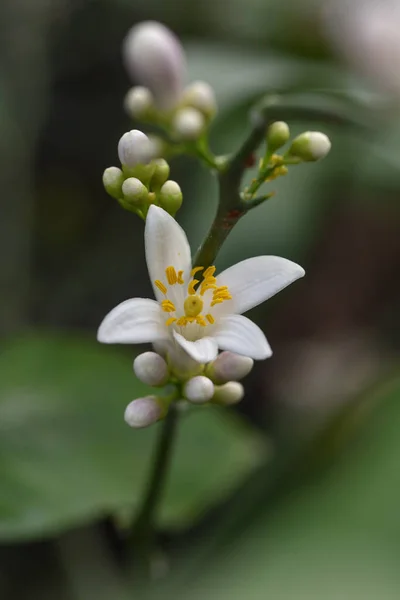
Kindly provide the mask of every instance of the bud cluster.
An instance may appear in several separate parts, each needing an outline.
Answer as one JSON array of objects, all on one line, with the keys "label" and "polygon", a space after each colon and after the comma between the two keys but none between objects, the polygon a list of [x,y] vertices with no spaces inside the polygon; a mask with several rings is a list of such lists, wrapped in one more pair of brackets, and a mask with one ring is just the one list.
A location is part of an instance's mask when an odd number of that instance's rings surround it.
[{"label": "bud cluster", "polygon": [[181,189],[177,182],[169,180],[170,168],[167,162],[161,158],[157,158],[161,152],[158,142],[138,130],[131,130],[123,135],[118,144],[118,153],[122,168],[110,167],[105,170],[103,176],[103,184],[107,192],[120,203],[122,207],[145,218],[150,204],[155,204],[160,206],[174,217],[181,205],[183,200]]},{"label": "bud cluster", "polygon": [[186,61],[184,51],[178,39],[170,30],[159,22],[147,21],[133,27],[128,33],[123,44],[123,55],[125,66],[131,78],[141,84],[131,88],[125,96],[124,107],[129,116],[133,119],[157,125],[164,129],[175,142],[197,142],[205,133],[217,111],[217,105],[214,91],[208,83],[201,81],[193,82],[184,88],[184,81],[186,73]]},{"label": "bud cluster", "polygon": [[[289,165],[296,165],[305,162],[315,162],[325,157],[329,152],[331,147],[331,143],[329,139],[324,133],[316,131],[307,131],[290,140],[290,130],[288,124],[282,121],[278,121],[271,124],[268,128],[266,134],[266,150],[264,156],[260,161],[257,176],[245,190],[242,195],[244,201],[251,201],[262,184],[272,181],[279,177],[287,174]],[[291,142],[287,151],[282,154],[277,154],[278,151],[289,142]],[[263,200],[269,198],[274,193],[261,197]]]},{"label": "bud cluster", "polygon": [[173,399],[187,402],[194,405],[202,405],[210,403],[222,406],[230,406],[238,403],[244,397],[244,388],[239,381],[249,373],[253,366],[253,359],[225,351],[220,353],[215,360],[205,365],[201,365],[200,375],[197,365],[191,372],[189,362],[186,369],[179,375],[176,366],[172,364],[168,353],[164,356],[156,352],[146,352],[138,356],[133,363],[133,367],[135,374],[141,382],[153,387],[163,387],[169,384],[173,385],[176,393],[171,396],[158,396],[152,395],[132,401],[128,406],[125,412],[125,420],[130,426],[135,428],[146,427],[164,418]]}]

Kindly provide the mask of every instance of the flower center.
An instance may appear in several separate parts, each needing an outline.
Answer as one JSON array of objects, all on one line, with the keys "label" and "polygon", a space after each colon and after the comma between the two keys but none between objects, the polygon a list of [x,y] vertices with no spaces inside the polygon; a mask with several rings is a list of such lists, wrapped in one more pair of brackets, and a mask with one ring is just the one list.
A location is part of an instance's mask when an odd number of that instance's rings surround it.
[{"label": "flower center", "polygon": [[[205,316],[201,314],[204,306],[204,295],[208,292],[212,293],[210,304],[210,308],[232,298],[227,286],[218,286],[216,277],[214,275],[216,269],[213,265],[205,269],[202,267],[196,267],[191,270],[191,279],[188,284],[187,289],[188,296],[184,299],[183,308],[184,315],[175,317],[177,310],[174,303],[166,297],[161,303],[161,307],[164,312],[170,313],[170,317],[166,321],[167,326],[174,324],[183,327],[192,322],[204,327],[208,324],[212,324],[216,321],[210,311]],[[166,296],[168,292],[168,286],[180,285],[184,285],[183,271],[176,271],[173,266],[168,266],[165,272],[167,285],[158,279],[154,282],[156,287]],[[196,274],[204,270],[202,277],[202,281],[195,278]],[[173,317],[171,313],[175,313]]]},{"label": "flower center", "polygon": [[202,299],[197,295],[190,295],[185,299],[184,304],[185,317],[197,317],[201,313],[204,304]]}]

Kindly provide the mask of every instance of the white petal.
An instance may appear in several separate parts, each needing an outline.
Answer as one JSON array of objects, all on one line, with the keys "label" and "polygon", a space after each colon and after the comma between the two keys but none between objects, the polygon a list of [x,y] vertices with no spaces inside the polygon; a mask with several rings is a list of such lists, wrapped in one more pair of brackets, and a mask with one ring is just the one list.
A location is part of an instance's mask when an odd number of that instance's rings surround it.
[{"label": "white petal", "polygon": [[99,327],[97,337],[98,341],[105,343],[138,343],[153,342],[168,337],[168,333],[165,326],[161,309],[159,305],[156,301],[149,299],[135,298],[124,301],[112,310],[104,319]]},{"label": "white petal", "polygon": [[218,326],[213,335],[214,340],[218,343],[219,348],[226,350],[258,360],[266,359],[272,355],[272,351],[262,330],[248,318],[241,315],[229,315],[220,319]]},{"label": "white petal", "polygon": [[239,313],[243,313],[252,308],[260,304],[305,274],[304,269],[295,263],[284,258],[273,256],[259,256],[242,261],[222,272],[217,278],[217,284],[227,286],[233,298],[232,312]]},{"label": "white petal", "polygon": [[164,283],[166,283],[165,269],[169,266],[173,266],[177,271],[182,270],[187,277],[191,267],[191,256],[190,249],[185,232],[174,219],[165,211],[159,207],[151,205],[146,219],[145,234],[145,248],[147,265],[149,274],[156,298],[160,300],[164,298],[161,292],[154,284],[154,280],[160,280]]},{"label": "white petal", "polygon": [[173,334],[176,341],[196,362],[205,363],[209,362],[215,359],[218,353],[218,346],[216,342],[213,338],[207,337],[202,338],[196,341],[191,341],[187,340],[180,334],[174,331]]}]

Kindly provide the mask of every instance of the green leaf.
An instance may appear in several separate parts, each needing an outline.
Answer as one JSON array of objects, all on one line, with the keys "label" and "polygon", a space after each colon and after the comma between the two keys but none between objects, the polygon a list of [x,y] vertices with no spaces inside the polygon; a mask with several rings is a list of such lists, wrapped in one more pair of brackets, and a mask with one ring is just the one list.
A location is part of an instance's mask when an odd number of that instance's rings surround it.
[{"label": "green leaf", "polygon": [[[149,389],[134,378],[129,354],[78,337],[59,334],[38,336],[31,334],[3,345],[0,357],[0,539],[12,539],[48,535],[106,514],[135,508],[141,496],[159,425],[143,430],[132,430],[124,423],[123,414],[126,404],[134,398],[149,394]],[[259,441],[245,425],[226,411],[199,409],[182,418],[172,471],[161,515],[161,526],[182,526],[226,494],[262,456]]]},{"label": "green leaf", "polygon": [[342,598],[370,600],[397,600],[400,582],[397,558],[400,541],[399,507],[400,503],[400,375],[360,398],[346,418],[336,421],[336,426],[328,429],[325,441],[314,446],[315,458],[308,454],[304,465],[299,459],[293,466],[291,477],[287,472],[285,484],[281,476],[280,492],[266,498],[261,513],[227,547],[222,548],[207,571],[203,564],[197,580],[191,575],[191,593],[185,593],[186,600],[201,600],[209,589],[220,600],[273,598],[311,600],[337,600]]}]

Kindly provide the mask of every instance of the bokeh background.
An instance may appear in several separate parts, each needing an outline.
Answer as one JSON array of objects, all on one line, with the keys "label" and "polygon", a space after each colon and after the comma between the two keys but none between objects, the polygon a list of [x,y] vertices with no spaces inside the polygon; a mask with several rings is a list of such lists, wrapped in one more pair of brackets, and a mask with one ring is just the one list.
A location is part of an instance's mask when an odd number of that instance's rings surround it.
[{"label": "bokeh background", "polygon": [[[133,597],[203,599],[223,599],[394,600],[400,598],[400,366],[400,277],[400,97],[396,101],[395,68],[400,56],[395,17],[379,21],[379,32],[361,18],[370,7],[366,0],[331,3],[320,0],[206,0],[199,2],[147,0],[1,0],[0,17],[0,597],[9,600],[125,600]],[[158,427],[134,432],[122,420],[125,404],[147,391],[135,380],[130,366],[136,349],[100,347],[95,340],[96,327],[108,310],[125,298],[151,294],[143,253],[143,224],[106,195],[100,182],[103,169],[117,163],[116,145],[121,134],[132,126],[122,109],[122,99],[131,83],[121,65],[120,41],[134,23],[154,18],[170,26],[182,39],[188,54],[189,80],[205,79],[214,86],[221,109],[211,134],[215,153],[234,151],[247,131],[249,107],[266,92],[336,92],[346,110],[363,113],[368,128],[317,124],[332,138],[333,150],[325,162],[293,168],[276,186],[276,197],[244,218],[229,237],[217,263],[220,268],[255,254],[279,254],[304,265],[308,276],[250,315],[264,328],[275,353],[269,361],[257,364],[246,382],[246,397],[237,410],[197,410],[182,419],[171,473],[160,515],[160,554],[154,567],[158,582],[151,590],[140,590],[126,573],[124,536],[142,492]],[[172,164],[172,175],[183,187],[185,203],[178,217],[195,249],[212,219],[218,191],[212,175],[194,160],[182,158]],[[309,129],[310,123],[291,123],[293,133]]]}]

